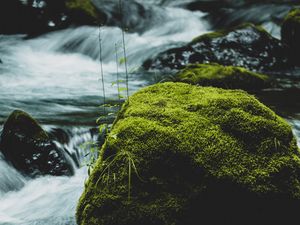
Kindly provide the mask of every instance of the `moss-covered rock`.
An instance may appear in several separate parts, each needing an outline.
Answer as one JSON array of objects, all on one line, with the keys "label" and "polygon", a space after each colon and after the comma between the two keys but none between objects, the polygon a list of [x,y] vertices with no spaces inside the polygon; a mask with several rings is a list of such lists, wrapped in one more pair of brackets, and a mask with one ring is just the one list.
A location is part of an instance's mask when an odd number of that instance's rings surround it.
[{"label": "moss-covered rock", "polygon": [[193,39],[191,42],[181,47],[170,49],[160,53],[151,59],[146,60],[143,65],[145,69],[154,70],[180,70],[189,64],[204,63],[217,63],[221,65],[228,65],[244,67],[251,70],[262,71],[272,71],[287,68],[288,62],[285,50],[280,41],[273,37],[265,30],[262,27],[251,24],[244,24],[230,29],[218,31],[202,35]]},{"label": "moss-covered rock", "polygon": [[9,162],[10,161],[14,167],[26,175],[33,176],[49,174],[50,175],[74,175],[74,169],[72,164],[63,149],[58,148],[52,141],[49,136],[36,121],[27,113],[16,109],[7,119],[4,125],[0,140],[0,150]]},{"label": "moss-covered rock", "polygon": [[282,41],[289,47],[289,55],[291,59],[295,64],[300,65],[300,41],[299,43],[300,37],[300,9],[293,9],[289,13],[284,20],[282,27],[281,33],[282,37]]},{"label": "moss-covered rock", "polygon": [[176,80],[182,82],[196,85],[195,84],[203,86],[211,86],[216,87],[233,89],[254,90],[265,88],[270,86],[270,83],[268,82],[269,78],[267,75],[252,72],[244,68],[240,67],[228,66],[224,66],[216,64],[192,64],[177,73]]},{"label": "moss-covered rock", "polygon": [[[300,161],[298,148],[290,126],[281,118],[253,97],[242,91],[221,89],[209,87],[200,87],[182,83],[162,83],[145,88],[134,94],[121,110],[103,147],[99,158],[80,199],[77,210],[77,220],[79,225],[183,225],[216,224],[266,224],[272,222],[279,225],[282,218],[289,222],[293,210],[289,200],[295,200],[295,204],[299,204],[300,192]],[[282,204],[285,199],[290,204]]]}]

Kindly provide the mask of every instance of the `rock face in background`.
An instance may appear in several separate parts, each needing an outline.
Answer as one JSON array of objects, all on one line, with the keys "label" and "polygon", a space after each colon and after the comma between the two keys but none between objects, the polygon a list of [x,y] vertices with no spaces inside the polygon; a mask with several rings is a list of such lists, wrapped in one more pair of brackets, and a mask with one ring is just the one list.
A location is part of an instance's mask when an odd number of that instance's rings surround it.
[{"label": "rock face in background", "polygon": [[0,33],[5,34],[10,34],[23,33],[32,36],[55,30],[67,28],[72,25],[95,25],[104,24],[102,25],[125,27],[129,32],[132,31],[143,32],[145,28],[154,25],[151,19],[155,13],[160,13],[158,9],[153,10],[151,6],[147,7],[138,2],[124,0],[122,6],[122,10],[121,14],[118,1],[96,0],[41,0],[37,1],[33,0],[24,1],[20,0],[2,0],[0,3]]},{"label": "rock face in background", "polygon": [[299,66],[300,64],[300,9],[294,9],[287,15],[283,23],[281,33],[282,37],[282,41],[289,47],[289,56],[293,63]]},{"label": "rock face in background", "polygon": [[160,8],[149,5],[145,2],[140,2],[132,0],[122,0],[122,9],[120,13],[119,1],[101,0],[92,0],[92,1],[96,8],[98,12],[105,16],[103,22],[105,25],[112,26],[124,27],[128,32],[136,32],[141,33],[153,26],[157,26],[157,21],[152,21],[156,17],[162,19],[164,18],[162,10]]},{"label": "rock face in background", "polygon": [[210,86],[229,89],[257,90],[265,88],[270,87],[269,78],[267,75],[260,74],[252,72],[246,69],[239,67],[227,66],[223,66],[216,64],[191,64],[182,70],[177,73],[176,78],[177,81],[196,85],[205,86]]},{"label": "rock face in background", "polygon": [[65,28],[71,25],[77,25],[86,24],[90,25],[95,24],[103,19],[102,14],[97,12],[91,1],[87,0],[43,0],[39,1],[31,0],[26,1],[16,0],[2,0],[0,3],[0,33],[8,34],[23,33],[31,35],[38,35],[42,33]]},{"label": "rock face in background", "polygon": [[12,113],[4,124],[3,131],[1,136],[0,149],[3,154],[8,161],[11,162],[14,167],[29,176],[46,175],[54,175],[58,176],[63,175],[74,175],[74,170],[71,162],[64,151],[58,148],[50,139],[48,135],[34,119],[24,112],[16,110]]},{"label": "rock face in background", "polygon": [[152,70],[163,70],[167,69],[174,70],[179,70],[189,64],[213,62],[222,65],[230,65],[248,68],[249,70],[265,71],[278,70],[287,67],[288,60],[284,49],[280,41],[274,38],[263,29],[251,24],[246,24],[230,30],[216,32],[205,34],[196,38],[186,45],[178,48],[170,49],[149,60],[144,63],[144,68]]},{"label": "rock face in background", "polygon": [[81,225],[94,225],[98,224],[115,225],[162,225],[237,224],[268,224],[281,224],[296,218],[299,204],[300,194],[300,155],[290,126],[281,118],[253,97],[242,91],[226,90],[215,88],[199,87],[181,83],[162,83],[143,89],[130,97],[130,101],[124,105],[101,151],[101,155],[87,183],[77,209],[77,222]]}]

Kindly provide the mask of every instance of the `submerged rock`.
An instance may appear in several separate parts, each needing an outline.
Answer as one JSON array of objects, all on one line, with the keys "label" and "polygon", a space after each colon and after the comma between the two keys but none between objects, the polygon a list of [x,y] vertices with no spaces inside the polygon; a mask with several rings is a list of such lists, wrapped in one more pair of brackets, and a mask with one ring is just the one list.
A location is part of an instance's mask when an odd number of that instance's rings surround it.
[{"label": "submerged rock", "polygon": [[113,225],[169,225],[230,224],[249,224],[282,224],[297,217],[300,195],[300,155],[290,126],[281,118],[253,97],[242,91],[194,86],[182,83],[162,83],[145,88],[134,94],[122,108],[104,145],[101,150],[101,154],[81,196],[77,210],[77,222],[81,225],[94,225],[98,224]]},{"label": "submerged rock", "polygon": [[0,149],[7,160],[17,169],[27,175],[33,176],[42,175],[46,175],[46,174],[59,176],[60,175],[74,175],[74,170],[72,164],[66,154],[53,143],[46,132],[42,128],[30,115],[22,111],[17,110],[12,113],[4,124],[3,131],[1,136]]},{"label": "submerged rock", "polygon": [[299,65],[300,65],[300,14],[300,9],[293,9],[286,17],[283,23],[281,33],[282,37],[282,41],[289,47],[289,56],[294,64]]},{"label": "submerged rock", "polygon": [[257,90],[264,88],[270,87],[269,78],[267,75],[252,72],[244,68],[240,67],[228,66],[224,66],[216,64],[191,64],[182,70],[178,72],[175,79],[178,81],[191,84],[196,84],[202,86],[209,86],[232,89]]},{"label": "submerged rock", "polygon": [[230,65],[244,67],[248,69],[260,71],[271,71],[281,69],[287,67],[287,59],[284,48],[279,40],[275,39],[262,28],[251,24],[244,24],[244,25],[225,31],[219,31],[202,35],[196,38],[186,45],[182,47],[170,49],[159,54],[155,57],[144,62],[144,68],[152,70],[166,70],[164,69],[179,70],[189,64],[214,62],[223,65]]}]

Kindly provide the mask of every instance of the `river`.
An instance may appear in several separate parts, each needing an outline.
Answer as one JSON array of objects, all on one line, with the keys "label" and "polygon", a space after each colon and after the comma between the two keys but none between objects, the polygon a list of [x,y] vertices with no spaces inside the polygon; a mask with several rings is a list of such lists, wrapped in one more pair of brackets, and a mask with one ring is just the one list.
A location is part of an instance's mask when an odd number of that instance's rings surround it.
[{"label": "river", "polygon": [[[0,225],[76,225],[75,216],[76,204],[83,190],[87,172],[84,155],[86,150],[81,145],[87,142],[95,141],[96,136],[90,129],[96,127],[96,119],[102,115],[103,94],[99,58],[99,28],[90,26],[79,26],[53,32],[27,40],[24,35],[0,35],[0,54],[2,62],[0,66],[0,130],[8,115],[15,109],[22,109],[30,114],[39,121],[46,130],[61,128],[69,134],[70,141],[65,146],[66,150],[80,152],[79,157],[81,166],[72,177],[61,177],[45,176],[33,179],[23,176],[5,161],[0,154]],[[183,1],[154,1],[142,1],[146,9],[158,12],[151,17],[151,22],[141,30],[134,32],[126,32],[125,37],[128,67],[130,71],[140,66],[144,60],[165,49],[180,45],[191,40],[195,37],[212,29],[206,17],[208,13],[183,9],[179,6]],[[117,48],[119,61],[122,57],[122,33],[120,28],[103,26],[100,31],[103,54],[103,68],[106,98],[108,103],[118,101],[118,90],[114,83],[117,79],[117,70],[115,44]],[[154,73],[137,73],[131,72],[129,76],[129,90],[131,94],[143,87],[160,81],[161,77]],[[284,110],[283,114],[293,125],[295,133],[300,138],[300,122],[299,118],[300,108],[296,101],[286,108],[285,99],[276,101],[274,105],[280,105],[277,111]],[[264,25],[276,37],[280,37],[278,26],[270,22],[267,17]],[[124,64],[118,64],[120,79],[124,79],[125,73]],[[284,79],[289,81],[297,78],[298,72],[293,72],[292,75],[284,75]],[[267,102],[271,100],[265,96]],[[272,91],[278,93],[277,89]],[[269,94],[259,94],[264,96]]]}]

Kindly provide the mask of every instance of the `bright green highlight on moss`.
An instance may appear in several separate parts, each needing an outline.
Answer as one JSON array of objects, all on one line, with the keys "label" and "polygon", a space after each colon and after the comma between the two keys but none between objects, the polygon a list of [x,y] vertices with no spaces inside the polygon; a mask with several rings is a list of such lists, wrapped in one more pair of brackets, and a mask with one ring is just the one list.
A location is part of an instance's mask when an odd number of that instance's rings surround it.
[{"label": "bright green highlight on moss", "polygon": [[182,70],[177,73],[176,79],[179,81],[191,84],[195,84],[203,86],[211,86],[225,88],[238,89],[251,90],[264,88],[269,86],[268,81],[268,76],[261,74],[252,72],[244,68],[240,67],[228,66],[224,66],[216,64],[193,64],[188,66]]},{"label": "bright green highlight on moss", "polygon": [[[100,157],[87,183],[77,209],[77,220],[79,225],[117,225],[121,224],[132,225],[171,225],[190,224],[188,220],[199,215],[198,208],[205,207],[205,202],[199,200],[205,191],[218,190],[225,196],[229,193],[236,194],[236,190],[232,189],[227,192],[222,187],[225,183],[236,186],[241,190],[258,195],[286,195],[292,198],[300,198],[300,186],[299,182],[300,168],[299,152],[290,126],[281,118],[253,97],[242,91],[221,89],[209,87],[200,87],[182,83],[162,83],[145,88],[130,97],[130,101],[124,104],[102,149]],[[127,196],[130,187],[130,200]]]},{"label": "bright green highlight on moss", "polygon": [[289,20],[300,23],[300,9],[293,9],[293,11],[292,9],[286,17],[285,16],[285,21]]},{"label": "bright green highlight on moss", "polygon": [[66,4],[67,8],[74,10],[79,10],[84,12],[88,15],[96,19],[98,18],[98,15],[96,10],[95,7],[90,0],[67,0]]}]

